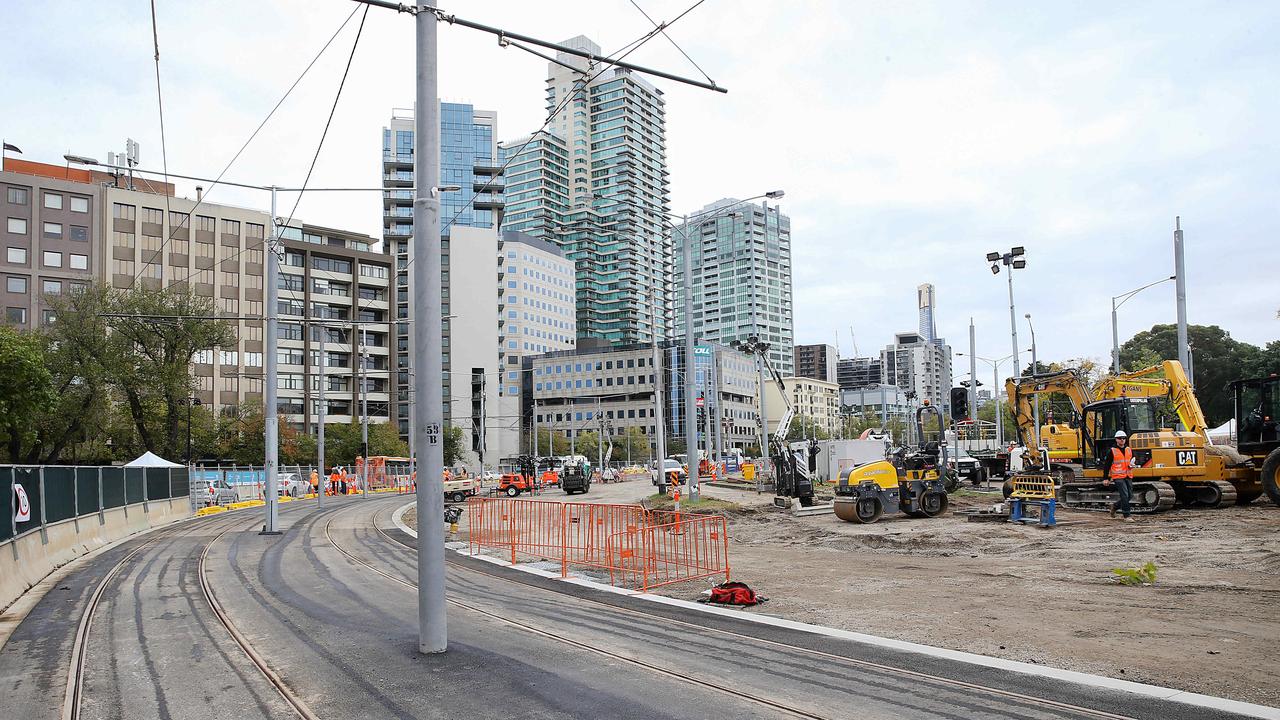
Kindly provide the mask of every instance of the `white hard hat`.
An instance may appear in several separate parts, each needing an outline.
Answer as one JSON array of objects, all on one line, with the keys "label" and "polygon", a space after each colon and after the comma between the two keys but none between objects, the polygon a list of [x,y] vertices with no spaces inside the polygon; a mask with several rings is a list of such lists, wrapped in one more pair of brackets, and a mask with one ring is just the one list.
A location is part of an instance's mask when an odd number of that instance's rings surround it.
[{"label": "white hard hat", "polygon": [[1115,432],[1114,438],[1118,439],[1123,438],[1127,438],[1127,433],[1122,430]]}]

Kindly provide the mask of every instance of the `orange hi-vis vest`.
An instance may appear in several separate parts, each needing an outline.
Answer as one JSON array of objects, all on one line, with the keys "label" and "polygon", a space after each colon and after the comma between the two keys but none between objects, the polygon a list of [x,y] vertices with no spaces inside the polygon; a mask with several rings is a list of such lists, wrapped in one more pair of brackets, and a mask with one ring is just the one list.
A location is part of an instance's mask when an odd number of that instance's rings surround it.
[{"label": "orange hi-vis vest", "polygon": [[1116,447],[1111,447],[1112,459],[1109,475],[1112,479],[1133,478],[1133,473],[1131,466],[1131,462],[1133,458],[1133,453],[1131,448],[1127,446],[1123,449]]}]

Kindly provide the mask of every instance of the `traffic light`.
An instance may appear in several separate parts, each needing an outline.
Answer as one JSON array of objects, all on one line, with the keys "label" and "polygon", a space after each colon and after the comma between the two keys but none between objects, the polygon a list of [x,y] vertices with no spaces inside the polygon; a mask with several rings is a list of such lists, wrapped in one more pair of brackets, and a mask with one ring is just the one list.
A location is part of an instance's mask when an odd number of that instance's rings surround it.
[{"label": "traffic light", "polygon": [[485,368],[471,368],[471,413],[472,425],[471,440],[472,450],[482,458],[485,447]]},{"label": "traffic light", "polygon": [[967,420],[969,418],[968,395],[968,390],[963,387],[953,387],[950,392],[951,417],[953,421]]}]

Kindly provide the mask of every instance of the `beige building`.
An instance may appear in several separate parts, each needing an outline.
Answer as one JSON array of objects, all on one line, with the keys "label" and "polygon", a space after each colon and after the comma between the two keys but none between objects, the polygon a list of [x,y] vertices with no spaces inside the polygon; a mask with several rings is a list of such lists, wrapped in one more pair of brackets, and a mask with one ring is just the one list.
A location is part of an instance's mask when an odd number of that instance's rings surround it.
[{"label": "beige building", "polygon": [[[838,383],[804,377],[785,377],[782,381],[786,387],[791,404],[797,416],[802,416],[813,419],[819,427],[834,435],[840,426],[839,409],[839,387]],[[765,400],[770,432],[773,433],[785,412],[785,405],[776,383],[769,382],[766,386]]]}]

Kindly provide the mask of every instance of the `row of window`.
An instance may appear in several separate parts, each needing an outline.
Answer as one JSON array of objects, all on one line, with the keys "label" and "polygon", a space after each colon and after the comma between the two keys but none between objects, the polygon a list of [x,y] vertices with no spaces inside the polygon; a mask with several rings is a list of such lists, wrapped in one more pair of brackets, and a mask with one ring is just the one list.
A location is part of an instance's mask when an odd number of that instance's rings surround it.
[{"label": "row of window", "polygon": [[[593,420],[597,418],[597,413],[593,411],[586,411],[582,412],[538,414],[536,418],[538,423]],[[600,413],[606,419],[624,419],[624,412],[626,419],[632,419],[650,417],[655,417],[655,412],[653,408],[642,408],[638,409],[602,411]]]},{"label": "row of window", "polygon": [[[28,252],[25,248],[15,247],[7,247],[6,261],[11,264],[17,264],[26,265],[28,256]],[[88,256],[83,254],[66,253],[66,267],[76,270],[87,270],[89,261]],[[49,251],[45,250],[42,257],[44,267],[55,268],[63,268],[64,253],[56,251]]]},{"label": "row of window", "polygon": [[[6,276],[5,286],[8,293],[19,294],[26,294],[28,290],[28,278],[23,276]],[[41,287],[42,293],[55,295],[63,293],[64,284],[62,280],[45,279],[41,281]],[[87,283],[67,281],[67,286],[71,289],[83,289]]]},{"label": "row of window", "polygon": [[[44,238],[53,239],[61,239],[65,237],[73,241],[87,242],[89,233],[87,226],[73,225],[65,225],[61,223],[51,222],[43,222],[42,227],[42,234]],[[22,218],[8,217],[6,227],[9,234],[24,235],[28,234],[28,221]]]},{"label": "row of window", "polygon": [[[611,370],[615,368],[615,361],[617,369],[624,369],[624,361],[620,359],[616,361],[610,360],[606,361],[582,362],[551,365],[535,367],[534,375],[571,373],[598,370]],[[625,361],[625,369],[646,367],[646,363],[652,364],[647,357],[629,358]]]},{"label": "row of window", "polygon": [[[74,195],[66,196],[57,192],[45,191],[43,195],[43,208],[58,210],[64,209],[64,200],[68,202],[68,207],[72,212],[83,213],[89,213],[89,197]],[[9,186],[7,190],[7,199],[10,204],[17,205],[29,205],[29,191],[24,188]]]},{"label": "row of window", "polygon": [[[577,389],[607,387],[641,384],[646,383],[646,376],[640,375],[633,376],[622,376],[581,380],[554,381],[554,387],[552,381],[547,381],[545,385],[547,390]],[[535,385],[535,390],[539,391],[543,390],[544,383],[538,381]],[[653,383],[653,375],[647,375],[648,383]]]}]

